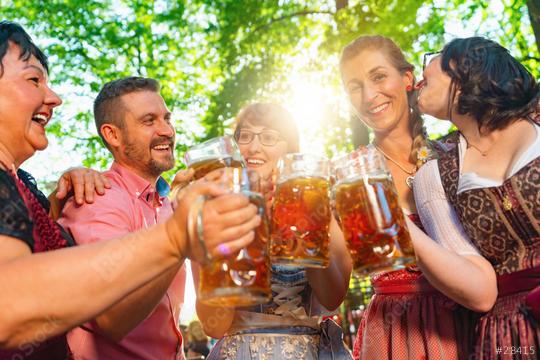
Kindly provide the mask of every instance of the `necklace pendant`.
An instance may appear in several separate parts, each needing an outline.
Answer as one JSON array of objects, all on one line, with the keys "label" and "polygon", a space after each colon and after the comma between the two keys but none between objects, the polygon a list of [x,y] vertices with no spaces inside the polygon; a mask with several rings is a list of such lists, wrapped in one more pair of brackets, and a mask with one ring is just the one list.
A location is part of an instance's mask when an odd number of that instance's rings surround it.
[{"label": "necklace pendant", "polygon": [[513,208],[513,205],[508,195],[505,195],[503,198],[503,206],[504,210],[509,211]]},{"label": "necklace pendant", "polygon": [[414,176],[408,176],[405,181],[408,187],[411,188],[412,188],[413,183],[414,179]]}]

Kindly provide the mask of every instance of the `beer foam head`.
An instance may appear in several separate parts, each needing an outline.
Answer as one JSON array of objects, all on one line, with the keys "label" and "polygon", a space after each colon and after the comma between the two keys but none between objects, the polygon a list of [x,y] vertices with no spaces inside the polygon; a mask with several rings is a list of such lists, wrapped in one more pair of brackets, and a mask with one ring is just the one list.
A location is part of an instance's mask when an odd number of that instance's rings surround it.
[{"label": "beer foam head", "polygon": [[281,157],[277,164],[279,175],[278,182],[281,182],[291,178],[300,177],[318,177],[326,179],[329,177],[330,163],[328,159],[322,156],[304,153],[290,153]]},{"label": "beer foam head", "polygon": [[347,181],[358,177],[367,176],[372,177],[383,176],[389,172],[386,163],[386,159],[374,146],[370,145],[368,146],[363,146],[352,152],[332,159],[331,165],[337,181]]}]

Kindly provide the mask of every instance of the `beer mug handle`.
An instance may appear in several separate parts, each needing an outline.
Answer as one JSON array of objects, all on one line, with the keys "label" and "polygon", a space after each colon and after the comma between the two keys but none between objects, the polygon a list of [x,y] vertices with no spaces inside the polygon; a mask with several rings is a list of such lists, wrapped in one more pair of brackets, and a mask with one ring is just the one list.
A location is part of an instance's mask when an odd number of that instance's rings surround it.
[{"label": "beer mug handle", "polygon": [[195,200],[191,206],[188,213],[187,220],[187,230],[190,240],[197,238],[202,249],[203,249],[206,261],[207,262],[211,261],[212,258],[207,249],[204,241],[203,222],[203,211],[204,203],[206,200],[206,195],[199,195]]},{"label": "beer mug handle", "polygon": [[337,222],[339,226],[341,226],[341,222],[337,211],[336,204],[336,188],[337,187],[333,186],[330,189],[329,194],[330,210],[331,208],[332,215]]}]

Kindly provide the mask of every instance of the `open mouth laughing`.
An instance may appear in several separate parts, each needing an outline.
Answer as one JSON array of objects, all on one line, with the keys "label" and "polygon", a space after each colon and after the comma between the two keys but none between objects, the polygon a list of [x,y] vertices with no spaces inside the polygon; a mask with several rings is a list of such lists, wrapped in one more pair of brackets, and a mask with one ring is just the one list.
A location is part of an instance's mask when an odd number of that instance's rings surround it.
[{"label": "open mouth laughing", "polygon": [[49,114],[44,113],[40,112],[42,113],[37,113],[32,116],[32,121],[36,122],[37,123],[43,127],[45,127],[48,123],[51,117]]},{"label": "open mouth laughing", "polygon": [[258,158],[247,158],[246,161],[248,166],[253,167],[258,167],[263,165],[267,162],[266,161]]}]

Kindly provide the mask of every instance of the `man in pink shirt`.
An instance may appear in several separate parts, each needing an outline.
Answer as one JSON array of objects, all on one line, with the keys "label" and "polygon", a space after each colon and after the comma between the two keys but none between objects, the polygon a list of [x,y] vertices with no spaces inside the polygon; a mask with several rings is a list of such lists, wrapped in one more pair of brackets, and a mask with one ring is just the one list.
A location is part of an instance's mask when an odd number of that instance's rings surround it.
[{"label": "man in pink shirt", "polygon": [[[175,131],[171,123],[171,114],[159,92],[159,83],[153,79],[130,77],[107,83],[97,96],[94,105],[94,115],[98,132],[115,159],[106,175],[110,181],[111,187],[103,196],[96,197],[93,204],[78,205],[72,200],[68,201],[59,222],[69,231],[79,245],[112,239],[164,221],[172,214],[171,204],[167,198],[169,186],[160,176],[162,172],[172,169],[174,165]],[[185,267],[179,264],[165,272],[158,278],[137,290],[90,322],[74,329],[68,335],[68,342],[76,359],[153,359],[158,360],[183,358],[181,334],[178,325],[179,314],[183,300],[185,277]]]}]

